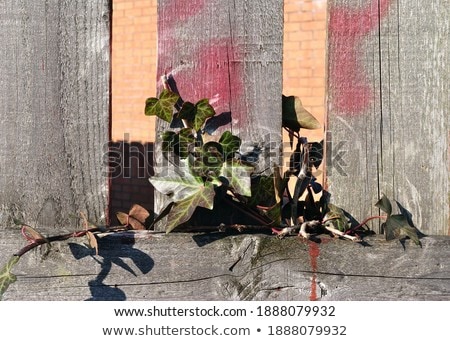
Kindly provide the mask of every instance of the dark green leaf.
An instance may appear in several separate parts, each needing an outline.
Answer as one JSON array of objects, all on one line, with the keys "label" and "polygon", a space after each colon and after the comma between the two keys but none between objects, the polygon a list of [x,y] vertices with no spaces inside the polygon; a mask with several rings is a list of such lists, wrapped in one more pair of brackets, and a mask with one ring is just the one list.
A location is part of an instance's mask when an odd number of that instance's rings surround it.
[{"label": "dark green leaf", "polygon": [[174,147],[175,143],[177,143],[176,135],[178,135],[175,132],[171,131],[164,131],[162,134],[162,150],[165,154],[166,153],[172,152]]},{"label": "dark green leaf", "polygon": [[385,232],[386,240],[400,239],[404,237],[409,237],[416,245],[420,245],[420,241],[417,232],[415,228],[409,225],[407,217],[403,215],[399,214],[397,215],[390,215],[389,217],[383,225]]},{"label": "dark green leaf", "polygon": [[191,126],[196,132],[200,129],[208,118],[214,116],[215,112],[213,108],[209,103],[209,99],[203,99],[199,101],[194,105],[194,104],[190,102],[185,102],[182,107],[178,114],[178,118],[185,120],[188,124],[190,128]]},{"label": "dark green leaf", "polygon": [[198,102],[197,102],[195,106],[196,108],[196,112],[193,125],[194,130],[197,131],[201,128],[207,119],[215,115],[215,112],[213,107],[209,104],[209,100],[207,99],[203,99]]},{"label": "dark green leaf", "polygon": [[208,141],[210,142],[205,143],[202,148],[202,160],[204,165],[208,167],[216,169],[217,168],[221,168],[224,160],[223,159],[223,148],[221,144],[217,142],[213,141]]},{"label": "dark green leaf", "polygon": [[174,148],[175,154],[176,154],[182,158],[186,158],[189,154],[191,150],[195,141],[195,137],[193,136],[192,131],[190,128],[183,128],[185,129],[181,129],[178,135],[175,139],[176,144],[175,144]]},{"label": "dark green leaf", "polygon": [[172,92],[166,89],[164,89],[160,94],[159,98],[149,98],[146,100],[145,111],[145,115],[150,116],[156,116],[170,123],[173,117],[173,110],[174,106],[180,98],[178,94]]},{"label": "dark green leaf", "polygon": [[185,102],[184,102],[178,114],[178,118],[181,119],[186,120],[189,122],[193,122],[196,114],[196,106],[192,103],[187,101]]},{"label": "dark green leaf", "polygon": [[241,139],[230,132],[229,131],[225,131],[220,138],[219,141],[223,148],[224,158],[227,159],[230,157],[233,157],[235,153],[239,150],[241,143]]},{"label": "dark green leaf", "polygon": [[319,129],[321,126],[317,119],[306,110],[303,106],[301,101],[298,97],[294,96],[282,96],[282,126],[297,132],[302,128],[307,129]]},{"label": "dark green leaf", "polygon": [[392,206],[390,200],[383,194],[382,198],[374,205],[379,208],[389,216],[392,214]]},{"label": "dark green leaf", "polygon": [[6,291],[8,289],[9,285],[15,282],[17,278],[16,277],[11,271],[15,264],[19,261],[20,257],[18,256],[12,256],[8,261],[4,267],[0,269],[0,300],[2,300],[3,295]]}]

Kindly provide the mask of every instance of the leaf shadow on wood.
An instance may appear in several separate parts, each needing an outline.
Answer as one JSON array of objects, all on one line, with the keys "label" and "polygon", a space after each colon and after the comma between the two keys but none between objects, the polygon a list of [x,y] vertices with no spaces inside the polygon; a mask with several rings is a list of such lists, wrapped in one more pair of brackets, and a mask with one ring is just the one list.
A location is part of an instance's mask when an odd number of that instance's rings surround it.
[{"label": "leaf shadow on wood", "polygon": [[[104,283],[110,272],[114,264],[131,274],[137,276],[136,271],[124,260],[129,259],[137,268],[143,274],[147,274],[154,268],[154,260],[147,254],[135,248],[134,249],[135,240],[133,235],[125,237],[117,238],[109,236],[98,239],[99,253],[97,256],[94,250],[82,245],[74,243],[69,243],[69,247],[73,255],[77,260],[86,257],[92,257],[96,262],[100,264],[101,269],[95,279],[89,281],[88,285],[91,292],[91,297],[86,301],[122,301],[127,299],[126,294],[116,284],[112,286]],[[123,278],[127,278],[125,275]]]}]

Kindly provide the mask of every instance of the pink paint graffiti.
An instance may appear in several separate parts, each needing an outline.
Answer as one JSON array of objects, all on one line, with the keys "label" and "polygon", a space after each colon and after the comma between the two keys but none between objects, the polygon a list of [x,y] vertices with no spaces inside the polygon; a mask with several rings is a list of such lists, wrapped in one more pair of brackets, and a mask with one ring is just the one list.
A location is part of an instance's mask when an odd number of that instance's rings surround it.
[{"label": "pink paint graffiti", "polygon": [[328,29],[330,38],[329,63],[331,67],[329,75],[329,83],[331,86],[333,106],[340,114],[345,114],[352,115],[363,112],[370,103],[373,94],[372,90],[365,77],[364,70],[358,60],[360,53],[357,49],[361,40],[373,30],[377,28],[380,20],[387,14],[391,0],[372,0],[365,8],[357,10],[346,7],[330,7],[329,25]]},{"label": "pink paint graffiti", "polygon": [[160,6],[159,21],[158,70],[160,74],[172,75],[178,86],[181,96],[184,101],[194,102],[207,97],[218,114],[233,111],[233,115],[239,116],[240,106],[234,104],[241,94],[243,86],[243,64],[236,61],[240,53],[236,47],[240,44],[233,43],[231,37],[207,39],[191,39],[187,36],[180,34],[186,24],[192,32],[192,22],[195,21],[195,27],[207,27],[209,16],[202,12],[210,13],[213,3],[204,0],[186,1],[169,0],[164,2],[164,6]]}]

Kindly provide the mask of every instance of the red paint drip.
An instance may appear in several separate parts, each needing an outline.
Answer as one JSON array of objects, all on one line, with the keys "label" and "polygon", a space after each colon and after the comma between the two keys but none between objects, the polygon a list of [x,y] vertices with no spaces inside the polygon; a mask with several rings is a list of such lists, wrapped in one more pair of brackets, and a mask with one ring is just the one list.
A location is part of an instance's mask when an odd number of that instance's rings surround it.
[{"label": "red paint drip", "polygon": [[[330,82],[332,89],[335,93],[333,97],[333,105],[340,113],[351,115],[362,112],[370,103],[373,93],[365,77],[363,66],[359,64],[358,59],[359,55],[358,46],[362,38],[378,27],[379,20],[387,14],[391,0],[372,0],[369,5],[360,10],[350,9],[346,7],[333,7],[330,9],[329,30],[329,35],[334,42],[330,49],[330,55],[332,59],[330,74]],[[334,48],[340,49],[333,52]]]},{"label": "red paint drip", "polygon": [[320,253],[320,249],[318,244],[314,242],[310,241],[308,241],[309,249],[310,263],[313,274],[311,281],[311,291],[309,299],[311,301],[316,301],[317,299],[317,274],[316,276],[317,268],[317,258],[319,257]]}]

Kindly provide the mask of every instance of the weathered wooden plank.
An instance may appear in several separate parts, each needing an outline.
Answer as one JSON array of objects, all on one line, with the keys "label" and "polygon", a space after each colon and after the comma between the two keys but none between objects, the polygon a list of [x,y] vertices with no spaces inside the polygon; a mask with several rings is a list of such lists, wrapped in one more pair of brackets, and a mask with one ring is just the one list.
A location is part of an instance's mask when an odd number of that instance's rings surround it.
[{"label": "weathered wooden plank", "polygon": [[347,210],[358,219],[378,213],[372,205],[384,193],[398,201],[411,212],[414,224],[424,233],[434,235],[446,235],[450,233],[449,128],[449,39],[450,32],[448,20],[449,8],[447,1],[432,0],[425,6],[416,2],[408,2],[356,0],[330,0],[329,8],[328,128],[331,138],[328,160],[328,183],[334,202]]},{"label": "weathered wooden plank", "polygon": [[[282,46],[283,14],[283,2],[278,0],[252,1],[248,0],[226,1],[215,0],[207,1],[189,1],[159,0],[158,5],[158,76],[166,74],[173,78],[183,100],[194,102],[204,98],[209,98],[218,115],[231,113],[231,121],[212,134],[218,138],[225,128],[243,140],[242,152],[252,151],[257,146],[260,150],[261,170],[271,167],[274,162],[279,164],[281,141]],[[168,164],[159,159],[156,163],[156,172],[160,173],[167,169]],[[159,133],[168,127],[160,121],[156,126]],[[161,201],[159,196],[155,205],[158,212],[161,208]],[[158,141],[155,149],[158,157]]]},{"label": "weathered wooden plank", "polygon": [[[311,300],[450,300],[450,237],[427,237],[422,239],[422,249],[407,241],[405,250],[397,241],[385,242],[382,236],[374,236],[366,239],[367,246],[322,236],[322,243],[309,242],[293,237],[281,240],[273,236],[249,234],[227,236],[219,233],[201,234],[156,234],[144,231],[133,234],[124,234],[106,237],[100,240],[100,249],[98,257],[83,245],[80,240],[73,240],[73,244],[55,242],[49,251],[37,249],[23,256],[13,271],[19,279],[9,287],[4,300]],[[25,244],[18,231],[0,231],[0,265]]]},{"label": "weathered wooden plank", "polygon": [[109,1],[67,1],[25,1],[8,0],[0,2],[0,98],[0,130],[0,227],[11,226],[13,216],[34,225],[57,227],[75,222],[69,217],[83,210],[89,212],[89,216],[98,221],[104,220],[107,203],[107,186],[106,167],[102,155],[107,144],[109,133],[109,55],[110,15]]}]

